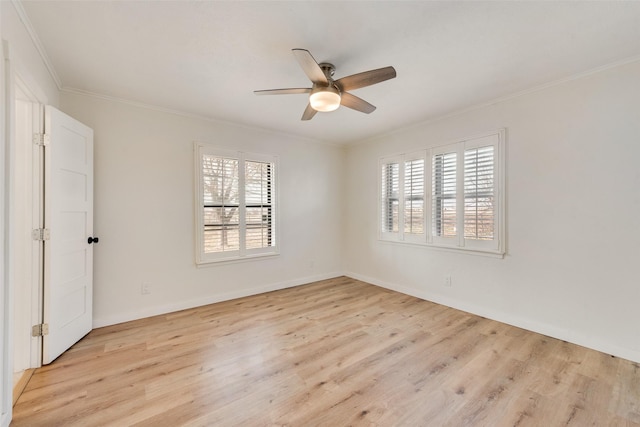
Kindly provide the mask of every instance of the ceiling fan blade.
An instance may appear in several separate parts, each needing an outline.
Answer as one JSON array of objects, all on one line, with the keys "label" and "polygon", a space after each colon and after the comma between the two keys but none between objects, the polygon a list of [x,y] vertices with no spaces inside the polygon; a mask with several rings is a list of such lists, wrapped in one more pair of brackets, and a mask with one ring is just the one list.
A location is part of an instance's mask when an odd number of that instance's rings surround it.
[{"label": "ceiling fan blade", "polygon": [[317,112],[316,110],[312,108],[310,104],[308,104],[302,116],[301,120],[304,121],[310,120],[314,117]]},{"label": "ceiling fan blade", "polygon": [[288,88],[284,89],[261,90],[253,91],[257,95],[272,95],[293,94],[299,94],[310,93],[312,89],[310,88]]},{"label": "ceiling fan blade", "polygon": [[368,71],[344,77],[335,82],[343,92],[368,86],[388,80],[396,77],[396,70],[391,66]]},{"label": "ceiling fan blade", "polygon": [[376,107],[360,98],[351,94],[347,92],[343,92],[341,96],[341,105],[364,113],[369,114],[374,111]]},{"label": "ceiling fan blade", "polygon": [[314,83],[328,84],[328,80],[320,67],[309,51],[304,49],[292,49],[293,54],[301,67],[310,80]]}]

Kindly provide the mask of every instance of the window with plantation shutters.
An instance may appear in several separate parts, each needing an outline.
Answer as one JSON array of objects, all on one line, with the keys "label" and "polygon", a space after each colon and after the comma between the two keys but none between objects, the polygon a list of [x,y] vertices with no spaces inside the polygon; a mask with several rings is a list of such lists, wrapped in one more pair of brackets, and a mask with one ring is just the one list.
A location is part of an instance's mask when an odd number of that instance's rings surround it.
[{"label": "window with plantation shutters", "polygon": [[381,168],[381,220],[382,233],[398,233],[399,229],[399,215],[400,201],[399,197],[400,171],[400,163],[395,160],[382,161]]},{"label": "window with plantation shutters", "polygon": [[464,239],[493,240],[494,234],[494,146],[487,146],[465,150],[464,155]]},{"label": "window with plantation shutters", "polygon": [[424,200],[425,168],[425,163],[424,158],[415,158],[404,162],[404,235],[422,235],[425,233],[424,226],[425,198]]},{"label": "window with plantation shutters", "polygon": [[421,152],[401,155],[381,160],[380,165],[380,208],[381,239],[502,255],[504,251],[504,129],[493,133],[427,149]]},{"label": "window with plantation shutters", "polygon": [[432,162],[432,231],[434,237],[454,238],[457,234],[457,152],[447,152],[432,155]]},{"label": "window with plantation shutters", "polygon": [[272,162],[263,162],[247,161],[245,164],[245,194],[246,216],[246,225],[245,234],[246,245],[247,249],[266,248],[273,245],[272,224],[273,207],[272,202],[273,191],[272,186],[272,174],[274,166]]},{"label": "window with plantation shutters", "polygon": [[202,209],[203,213],[203,252],[208,253],[238,251],[240,239],[239,230],[239,213],[238,170],[238,159],[203,154],[201,158],[203,203]]},{"label": "window with plantation shutters", "polygon": [[426,210],[425,201],[425,164],[426,150],[405,155],[381,159],[380,164],[380,234],[382,239],[418,242],[424,240],[426,223],[425,214]]},{"label": "window with plantation shutters", "polygon": [[196,153],[197,189],[196,193],[197,231],[196,235],[198,264],[211,262],[246,258],[277,253],[275,220],[276,210],[275,202],[276,190],[276,158],[269,156],[219,150],[207,145],[196,144],[195,149]]}]

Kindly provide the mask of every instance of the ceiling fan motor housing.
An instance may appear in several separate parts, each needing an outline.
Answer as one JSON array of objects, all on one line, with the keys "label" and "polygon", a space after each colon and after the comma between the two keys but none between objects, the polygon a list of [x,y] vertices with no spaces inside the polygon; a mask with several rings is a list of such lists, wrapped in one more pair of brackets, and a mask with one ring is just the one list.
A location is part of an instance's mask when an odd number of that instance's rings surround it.
[{"label": "ceiling fan motor housing", "polygon": [[332,78],[335,72],[335,67],[333,64],[324,62],[319,64],[318,64],[321,69],[329,81],[330,83],[334,80]]}]

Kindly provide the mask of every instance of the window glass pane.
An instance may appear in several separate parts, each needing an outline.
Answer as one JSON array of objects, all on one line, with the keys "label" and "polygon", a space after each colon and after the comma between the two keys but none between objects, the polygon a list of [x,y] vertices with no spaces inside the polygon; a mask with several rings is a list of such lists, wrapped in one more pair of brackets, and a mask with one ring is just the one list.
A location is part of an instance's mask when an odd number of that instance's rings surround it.
[{"label": "window glass pane", "polygon": [[239,224],[238,159],[227,158],[204,154],[202,158],[203,201],[204,249],[205,253],[225,252],[239,249]]},{"label": "window glass pane", "polygon": [[399,163],[388,163],[382,165],[382,171],[381,196],[382,204],[381,208],[382,228],[382,232],[398,232],[399,226]]},{"label": "window glass pane", "polygon": [[455,237],[457,233],[456,196],[456,168],[457,154],[454,152],[434,155],[432,161],[432,213],[433,235],[443,237]]},{"label": "window glass pane", "polygon": [[465,150],[464,161],[464,235],[465,239],[490,240],[494,239],[494,146],[489,146]]},{"label": "window glass pane", "polygon": [[237,207],[230,208],[220,207],[204,207],[204,252],[207,253],[231,251],[239,249],[239,213]]},{"label": "window glass pane", "polygon": [[231,204],[237,205],[239,201],[238,186],[238,160],[229,158],[218,157],[204,154],[202,157],[202,168],[203,186],[204,204],[226,205]]},{"label": "window glass pane", "polygon": [[270,215],[268,212],[269,208],[265,207],[253,208],[248,207],[246,217],[247,224],[246,231],[246,243],[247,249],[260,248],[271,246],[273,246],[273,242],[271,230],[271,223],[269,219]]},{"label": "window glass pane", "polygon": [[274,196],[273,187],[273,176],[274,164],[269,162],[263,162],[247,161],[245,164],[245,199],[246,209],[245,213],[246,221],[245,234],[246,248],[251,249],[268,247],[276,245],[273,238],[273,206],[272,201]]},{"label": "window glass pane", "polygon": [[411,234],[424,234],[424,159],[416,159],[405,162],[405,172],[404,191],[405,195],[404,212],[404,232]]}]

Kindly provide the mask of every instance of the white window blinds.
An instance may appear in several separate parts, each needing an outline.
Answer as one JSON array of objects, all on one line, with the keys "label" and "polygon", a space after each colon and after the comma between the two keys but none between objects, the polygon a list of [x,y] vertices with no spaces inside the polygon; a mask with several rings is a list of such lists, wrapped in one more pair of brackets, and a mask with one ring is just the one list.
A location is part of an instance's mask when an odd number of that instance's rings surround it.
[{"label": "white window blinds", "polygon": [[404,184],[404,233],[409,234],[420,235],[424,233],[424,208],[425,202],[424,198],[425,170],[425,163],[423,158],[405,161],[404,166],[405,171]]},{"label": "white window blinds", "polygon": [[457,233],[457,152],[450,152],[448,153],[437,154],[432,156],[432,232],[434,236],[443,237],[455,237]]},{"label": "white window blinds", "polygon": [[487,146],[464,151],[464,239],[493,240],[494,234],[494,146]]},{"label": "white window blinds", "polygon": [[399,206],[400,164],[396,161],[391,161],[387,162],[383,162],[381,166],[381,219],[382,233],[397,233],[399,230]]},{"label": "white window blinds", "polygon": [[246,219],[245,236],[247,249],[264,248],[274,246],[273,223],[273,189],[272,174],[274,167],[273,163],[267,162],[261,162],[247,161],[245,164],[245,191]]},{"label": "white window blinds", "polygon": [[203,206],[199,209],[203,209],[204,222],[203,226],[204,240],[204,252],[209,253],[235,251],[239,249],[240,238],[239,233],[239,205],[238,178],[238,159],[206,155],[202,155]]},{"label": "white window blinds", "polygon": [[380,234],[383,239],[421,242],[426,234],[425,169],[425,150],[405,155],[381,159],[380,164]]},{"label": "white window blinds", "polygon": [[277,253],[276,225],[276,157],[219,150],[209,146],[196,144],[197,183],[198,182],[196,211],[197,215],[197,263],[203,263]]},{"label": "white window blinds", "polygon": [[504,130],[486,135],[432,148],[419,152],[380,159],[380,238],[392,241],[401,241],[436,246],[500,254],[504,254]]}]

